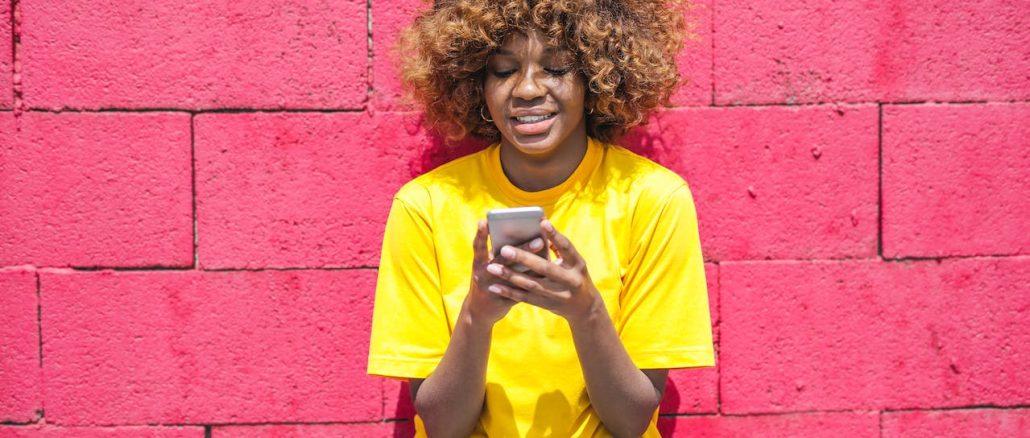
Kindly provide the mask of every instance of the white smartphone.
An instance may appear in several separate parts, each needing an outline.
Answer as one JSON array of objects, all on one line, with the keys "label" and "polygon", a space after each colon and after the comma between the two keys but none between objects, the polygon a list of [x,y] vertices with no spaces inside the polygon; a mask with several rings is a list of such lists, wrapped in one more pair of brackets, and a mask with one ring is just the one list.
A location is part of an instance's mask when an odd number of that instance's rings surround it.
[{"label": "white smartphone", "polygon": [[[536,254],[544,259],[548,259],[548,246],[546,238],[542,236],[540,229],[540,223],[545,213],[541,207],[520,207],[518,208],[494,209],[487,212],[488,227],[490,235],[491,250],[495,258],[499,256],[500,249],[506,245],[518,246],[528,242],[533,239],[539,237],[544,240],[544,246]],[[510,267],[517,272],[527,272],[528,268],[520,264],[516,264]]]}]

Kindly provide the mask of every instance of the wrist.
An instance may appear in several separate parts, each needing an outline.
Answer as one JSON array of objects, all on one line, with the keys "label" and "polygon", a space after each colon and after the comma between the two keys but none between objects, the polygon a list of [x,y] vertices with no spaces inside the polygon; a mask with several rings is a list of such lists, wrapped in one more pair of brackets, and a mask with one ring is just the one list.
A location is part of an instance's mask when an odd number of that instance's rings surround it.
[{"label": "wrist", "polygon": [[485,315],[477,314],[470,305],[469,298],[466,298],[459,313],[457,320],[457,324],[464,325],[468,328],[475,331],[480,332],[484,331],[488,333],[491,332],[496,321],[489,318]]},{"label": "wrist", "polygon": [[587,329],[599,323],[603,323],[607,320],[610,325],[610,318],[603,300],[597,292],[592,292],[589,299],[589,304],[586,305],[584,310],[580,312],[566,316],[567,321],[574,332],[580,329]]}]

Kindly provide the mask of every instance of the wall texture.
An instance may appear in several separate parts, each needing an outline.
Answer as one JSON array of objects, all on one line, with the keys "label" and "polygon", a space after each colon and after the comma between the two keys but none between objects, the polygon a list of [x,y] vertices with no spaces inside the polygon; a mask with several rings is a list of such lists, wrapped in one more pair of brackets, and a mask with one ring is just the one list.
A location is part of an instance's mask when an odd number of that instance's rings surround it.
[{"label": "wall texture", "polygon": [[[0,384],[0,436],[95,437],[407,436],[412,410],[402,385],[363,374],[380,238],[392,193],[405,181],[477,145],[447,150],[400,94],[390,44],[420,5],[406,0],[196,2],[84,0],[0,1]],[[672,372],[660,423],[667,436],[867,437],[1030,436],[1030,135],[1030,2],[1010,0],[931,1],[699,0],[689,12],[697,27],[680,60],[688,83],[675,95],[674,104],[625,143],[682,174],[693,187],[699,212],[719,355],[716,369]]]}]

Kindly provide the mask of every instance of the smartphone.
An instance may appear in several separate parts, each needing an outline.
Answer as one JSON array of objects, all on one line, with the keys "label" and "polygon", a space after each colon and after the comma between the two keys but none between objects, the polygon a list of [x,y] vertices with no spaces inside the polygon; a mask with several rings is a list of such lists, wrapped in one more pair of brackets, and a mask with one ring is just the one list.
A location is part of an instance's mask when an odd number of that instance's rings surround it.
[{"label": "smartphone", "polygon": [[[548,246],[546,238],[542,236],[540,229],[540,223],[545,213],[541,207],[520,207],[518,208],[494,209],[487,213],[488,226],[492,251],[494,258],[498,257],[501,248],[506,245],[518,246],[538,237],[544,240],[544,245],[536,254],[544,259],[548,259]],[[518,272],[527,272],[528,268],[520,264],[515,264],[510,268]]]}]

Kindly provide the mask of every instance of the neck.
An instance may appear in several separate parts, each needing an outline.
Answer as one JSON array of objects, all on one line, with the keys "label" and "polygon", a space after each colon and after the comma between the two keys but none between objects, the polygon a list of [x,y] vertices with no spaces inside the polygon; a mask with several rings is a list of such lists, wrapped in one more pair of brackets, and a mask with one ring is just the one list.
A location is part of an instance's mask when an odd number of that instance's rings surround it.
[{"label": "neck", "polygon": [[520,189],[529,192],[541,191],[558,186],[572,175],[586,154],[587,148],[587,139],[585,131],[576,133],[548,154],[539,156],[525,154],[506,141],[501,141],[500,152],[500,159],[503,171],[511,183]]}]

